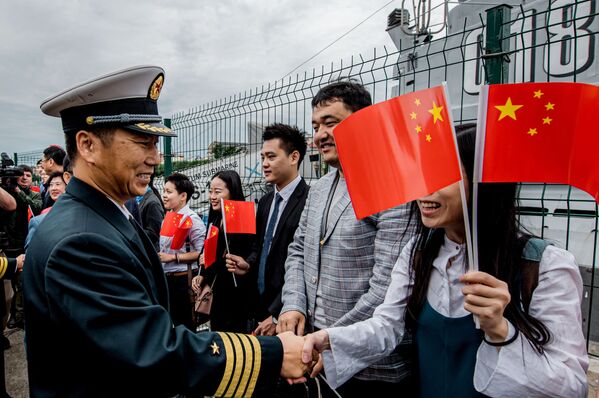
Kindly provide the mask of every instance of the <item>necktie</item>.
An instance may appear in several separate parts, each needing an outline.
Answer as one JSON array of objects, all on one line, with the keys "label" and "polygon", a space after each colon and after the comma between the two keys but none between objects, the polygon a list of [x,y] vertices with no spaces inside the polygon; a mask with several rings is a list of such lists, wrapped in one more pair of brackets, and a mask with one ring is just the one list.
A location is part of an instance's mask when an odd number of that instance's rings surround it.
[{"label": "necktie", "polygon": [[258,285],[259,293],[263,294],[265,287],[265,265],[274,233],[275,225],[277,221],[279,209],[280,202],[282,201],[282,197],[276,192],[274,202],[274,208],[270,219],[267,228],[265,235],[261,253],[259,266],[258,273]]}]

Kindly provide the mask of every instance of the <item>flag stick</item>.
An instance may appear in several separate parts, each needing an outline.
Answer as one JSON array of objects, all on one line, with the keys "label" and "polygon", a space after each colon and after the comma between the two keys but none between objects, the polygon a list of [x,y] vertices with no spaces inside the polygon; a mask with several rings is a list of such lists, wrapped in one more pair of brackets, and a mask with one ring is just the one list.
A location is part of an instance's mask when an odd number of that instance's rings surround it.
[{"label": "flag stick", "polygon": [[[226,225],[226,219],[224,205],[224,201],[222,197],[221,200],[221,208],[223,224],[224,233],[225,237],[226,249],[226,254],[230,254],[229,244],[228,239]],[[234,273],[231,273],[235,287],[237,287],[237,285],[236,278]]]},{"label": "flag stick", "polygon": [[[205,268],[205,258],[204,261],[203,267],[201,266],[200,265],[198,260],[198,277],[201,273],[202,268]],[[209,223],[207,229],[209,235],[213,223]],[[205,245],[203,245],[202,250],[200,254],[200,256],[205,253]]]},{"label": "flag stick", "polygon": [[482,174],[482,167],[486,130],[486,113],[488,90],[488,85],[482,85],[479,98],[476,141],[474,161],[473,178],[472,218],[473,222],[473,248],[476,259],[476,263],[473,263],[471,271],[479,271],[478,256],[478,190],[479,184]]},{"label": "flag stick", "polygon": [[[464,222],[465,230],[466,246],[469,270],[478,270],[478,259],[475,253],[475,245],[473,245],[473,236],[471,233],[469,212],[464,181],[464,175],[462,171],[461,159],[460,159],[458,146],[451,111],[451,105],[449,101],[449,96],[447,90],[446,82],[443,82],[443,86],[445,94],[447,107],[448,107],[448,117],[453,133],[455,148],[460,160],[460,173],[461,179],[459,183],[460,192]],[[473,317],[476,328],[480,329],[480,320],[475,314]],[[474,189],[476,189],[476,184],[474,184]]]}]

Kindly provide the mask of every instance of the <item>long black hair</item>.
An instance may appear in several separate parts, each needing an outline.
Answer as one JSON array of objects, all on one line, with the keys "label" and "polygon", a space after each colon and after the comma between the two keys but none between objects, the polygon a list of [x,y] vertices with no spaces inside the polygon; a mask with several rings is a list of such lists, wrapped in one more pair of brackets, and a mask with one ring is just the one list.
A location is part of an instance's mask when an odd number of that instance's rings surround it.
[{"label": "long black hair", "polygon": [[[544,346],[550,341],[551,335],[546,326],[523,309],[521,300],[522,286],[522,252],[525,244],[530,235],[523,234],[520,230],[516,215],[515,197],[517,186],[512,183],[495,183],[493,184],[480,184],[478,191],[478,241],[479,269],[507,283],[509,288],[511,299],[504,312],[504,316],[523,334],[537,351],[542,355]],[[410,277],[414,284],[406,307],[405,320],[407,329],[414,333],[418,326],[418,319],[426,298],[434,260],[444,242],[445,231],[441,228],[437,229],[429,229],[422,224],[417,203],[412,202],[410,219],[417,223],[416,241],[412,249],[410,260]],[[456,127],[459,155],[469,183],[469,197],[472,198],[472,188],[476,131],[476,124],[465,124]]]},{"label": "long black hair", "polygon": [[[241,201],[245,201],[245,197],[243,192],[241,180],[239,175],[236,171],[232,170],[223,170],[225,171],[220,171],[213,175],[210,181],[211,181],[215,178],[221,179],[225,184],[230,194],[230,200]],[[210,206],[209,210],[208,219],[208,224],[219,225],[222,218],[222,210],[216,211]]]}]

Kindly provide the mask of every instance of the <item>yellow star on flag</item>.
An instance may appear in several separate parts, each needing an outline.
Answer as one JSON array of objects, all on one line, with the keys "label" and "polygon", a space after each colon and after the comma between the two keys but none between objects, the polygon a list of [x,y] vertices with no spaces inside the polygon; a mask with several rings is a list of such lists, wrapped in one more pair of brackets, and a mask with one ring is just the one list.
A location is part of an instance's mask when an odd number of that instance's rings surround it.
[{"label": "yellow star on flag", "polygon": [[422,127],[419,125],[418,124],[415,128],[416,132],[419,133],[422,131]]},{"label": "yellow star on flag", "polygon": [[433,100],[433,108],[427,111],[433,115],[433,121],[434,125],[439,119],[442,123],[444,121],[441,114],[443,107],[441,106],[437,107],[437,106]]},{"label": "yellow star on flag", "polygon": [[544,93],[540,90],[534,92],[534,98],[538,98],[540,99]]},{"label": "yellow star on flag", "polygon": [[220,348],[214,340],[211,346],[210,344],[210,348],[212,348],[212,355],[220,355]]},{"label": "yellow star on flag", "polygon": [[431,142],[432,138],[430,134],[427,134],[426,136],[426,140],[427,142]]},{"label": "yellow star on flag", "polygon": [[554,110],[554,106],[556,105],[550,102],[549,102],[545,105],[547,111],[548,110]]},{"label": "yellow star on flag", "polygon": [[230,210],[230,209],[229,205],[226,205],[225,208],[226,212],[229,212]]},{"label": "yellow star on flag", "polygon": [[502,120],[503,118],[507,116],[513,119],[514,120],[516,120],[516,116],[515,112],[522,107],[524,106],[522,105],[516,105],[512,104],[511,97],[508,97],[507,101],[506,101],[505,105],[498,105],[494,107],[500,111],[501,111],[501,113],[498,119],[498,121]]},{"label": "yellow star on flag", "polygon": [[418,115],[414,112],[410,113],[410,118],[413,120],[415,120],[417,116]]},{"label": "yellow star on flag", "polygon": [[416,106],[420,106],[421,105],[421,101],[417,98],[414,102]]},{"label": "yellow star on flag", "polygon": [[552,119],[548,117],[544,117],[546,118],[543,118],[543,124],[550,124],[552,121]]},{"label": "yellow star on flag", "polygon": [[537,133],[538,135],[537,129],[535,128],[530,128],[528,132],[526,133],[532,136],[536,135]]},{"label": "yellow star on flag", "polygon": [[212,230],[211,235],[211,237],[213,237],[217,235],[217,231],[216,230]]}]

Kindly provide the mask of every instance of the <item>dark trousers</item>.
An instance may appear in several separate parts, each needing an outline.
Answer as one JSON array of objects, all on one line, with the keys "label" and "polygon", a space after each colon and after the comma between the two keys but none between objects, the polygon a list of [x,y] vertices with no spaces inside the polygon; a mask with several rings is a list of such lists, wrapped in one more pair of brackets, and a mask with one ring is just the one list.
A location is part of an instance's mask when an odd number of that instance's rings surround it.
[{"label": "dark trousers", "polygon": [[[379,381],[369,381],[352,378],[345,383],[336,390],[339,395],[344,398],[353,398],[374,396],[381,397],[417,397],[417,394],[413,387],[411,377],[408,377],[398,383],[394,383]],[[322,394],[326,398],[333,397],[338,398],[327,386],[326,390],[328,395]]]},{"label": "dark trousers", "polygon": [[316,379],[309,379],[306,383],[289,386],[284,379],[280,379],[276,391],[272,396],[276,398],[338,398],[339,396],[343,398],[396,397],[418,397],[417,390],[414,388],[411,376],[397,383],[393,383],[380,381],[366,381],[352,378],[336,389],[337,395],[321,377],[317,375]]},{"label": "dark trousers", "polygon": [[169,294],[169,312],[174,325],[184,325],[189,329],[195,331],[195,327],[192,314],[192,305],[190,299],[188,284],[188,278],[186,275],[176,276],[172,276],[166,275]]}]

